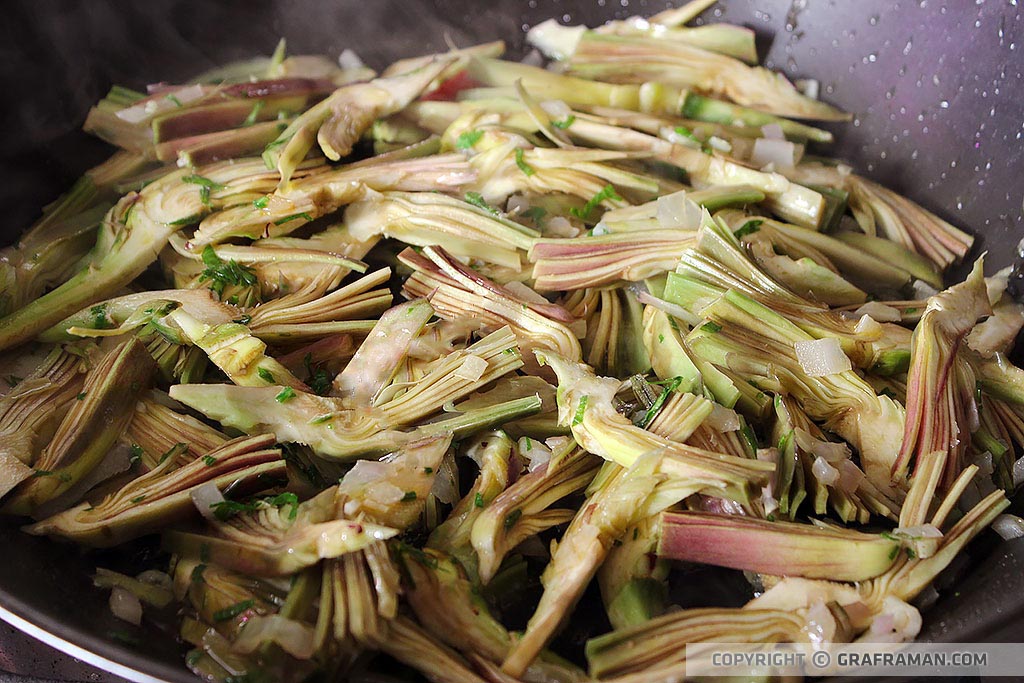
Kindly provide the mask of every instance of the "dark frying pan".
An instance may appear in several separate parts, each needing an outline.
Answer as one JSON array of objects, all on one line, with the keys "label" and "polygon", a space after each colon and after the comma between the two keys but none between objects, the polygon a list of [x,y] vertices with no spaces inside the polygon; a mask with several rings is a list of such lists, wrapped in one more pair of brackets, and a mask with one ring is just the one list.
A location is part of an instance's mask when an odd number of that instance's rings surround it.
[{"label": "dark frying pan", "polygon": [[[78,132],[87,109],[115,82],[138,88],[155,80],[175,81],[225,61],[270,52],[280,36],[288,37],[290,52],[338,54],[346,46],[354,49],[370,64],[381,68],[393,58],[445,49],[445,35],[459,45],[504,37],[514,53],[522,51],[522,29],[550,16],[593,25],[608,19],[657,12],[667,4],[662,0],[530,0],[481,3],[474,0],[248,0],[244,1],[160,0],[133,3],[110,0],[5,0],[0,32],[0,93],[0,203],[5,213],[0,244],[10,243],[38,214],[39,209],[106,154],[105,146]],[[769,64],[791,76],[819,79],[822,97],[856,114],[855,124],[843,127],[832,153],[853,161],[860,169],[979,236],[991,271],[1012,263],[1023,235],[1024,19],[1016,1],[919,0],[726,0],[707,17],[747,25],[759,32]],[[145,562],[146,544],[101,557],[20,533],[10,522],[0,522],[0,617],[53,645],[135,681],[192,681],[174,639],[153,625],[133,631],[111,617],[104,594],[92,589],[89,578],[95,566]],[[969,550],[969,565],[925,616],[925,637],[935,640],[1024,640],[1024,542],[998,543],[991,534]]]}]

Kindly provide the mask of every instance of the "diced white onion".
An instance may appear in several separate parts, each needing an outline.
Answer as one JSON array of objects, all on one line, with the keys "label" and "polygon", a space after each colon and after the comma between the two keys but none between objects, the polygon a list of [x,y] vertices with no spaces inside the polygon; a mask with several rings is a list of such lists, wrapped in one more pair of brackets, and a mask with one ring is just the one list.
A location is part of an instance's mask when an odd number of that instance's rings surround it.
[{"label": "diced white onion", "polygon": [[690,136],[677,133],[675,129],[671,127],[662,127],[659,132],[661,137],[669,141],[669,142],[694,149],[700,149],[701,145],[699,141]]},{"label": "diced white onion", "polygon": [[367,498],[386,505],[397,503],[403,499],[405,492],[399,487],[387,481],[381,481],[368,485],[366,492]]},{"label": "diced white onion", "polygon": [[506,206],[506,213],[515,215],[524,213],[532,207],[531,206],[525,197],[521,195],[516,194],[509,196]]},{"label": "diced white onion", "polygon": [[794,85],[803,95],[811,99],[818,99],[820,92],[820,82],[815,79],[802,79],[795,81]]},{"label": "diced white onion", "polygon": [[365,67],[365,64],[358,54],[350,48],[345,48],[340,54],[338,58],[339,67],[345,70],[353,70]]},{"label": "diced white onion", "polygon": [[757,166],[764,166],[770,164],[777,168],[791,168],[795,166],[797,159],[797,149],[795,144],[789,141],[766,138],[756,138],[750,160]]},{"label": "diced white onion", "polygon": [[370,460],[359,460],[344,476],[342,480],[342,485],[347,489],[351,490],[359,486],[376,482],[388,476],[388,468],[385,464],[378,461]]},{"label": "diced white onion", "polygon": [[540,107],[555,121],[563,121],[572,115],[572,110],[563,100],[547,100],[540,103]]},{"label": "diced white onion", "polygon": [[115,617],[134,625],[139,625],[141,622],[143,611],[141,600],[130,591],[120,586],[114,586],[111,591],[109,602],[110,608]]},{"label": "diced white onion", "polygon": [[850,448],[844,443],[824,441],[816,439],[811,447],[810,452],[830,463],[835,463],[850,458]]},{"label": "diced white onion", "polygon": [[526,437],[521,437],[518,442],[518,448],[519,454],[529,460],[528,469],[531,472],[547,464],[550,460],[552,453],[546,444],[537,440]]},{"label": "diced white onion", "polygon": [[572,225],[570,221],[562,216],[556,216],[545,222],[543,230],[545,236],[570,238],[578,236],[580,231]]},{"label": "diced white onion", "polygon": [[541,67],[544,63],[544,58],[538,49],[532,49],[523,58],[520,63],[530,66]]},{"label": "diced white onion", "polygon": [[839,471],[820,456],[816,456],[812,467],[812,471],[816,479],[822,484],[826,486],[833,486],[838,482],[839,476]]},{"label": "diced white onion", "polygon": [[313,626],[275,614],[263,616],[257,615],[249,618],[241,632],[232,644],[232,649],[238,653],[247,654],[254,652],[267,642],[272,642],[294,657],[301,660],[311,659],[316,650]]},{"label": "diced white onion", "polygon": [[563,26],[556,20],[551,18],[531,28],[527,34],[527,42],[538,49],[547,56],[556,60],[564,60],[572,55],[584,33],[588,30],[586,26]]},{"label": "diced white onion", "polygon": [[167,573],[157,570],[146,570],[137,575],[135,578],[141,582],[169,590],[173,590],[173,580]]},{"label": "diced white onion", "polygon": [[1016,460],[1012,468],[1012,475],[1014,486],[1016,487],[1024,483],[1024,457],[1023,457]]},{"label": "diced white onion", "polygon": [[992,523],[992,529],[997,533],[1005,540],[1009,540],[1017,538],[1024,537],[1024,519],[1016,515],[1004,514],[1000,514]]},{"label": "diced white onion", "polygon": [[992,454],[988,451],[985,451],[975,458],[973,463],[979,467],[979,474],[983,475],[983,477],[990,476],[994,471]]},{"label": "diced white onion", "polygon": [[727,408],[716,403],[713,407],[712,411],[705,420],[705,423],[715,430],[724,433],[738,431],[741,427],[739,416],[734,410]]},{"label": "diced white onion", "polygon": [[211,521],[216,521],[216,516],[213,506],[217,504],[225,501],[224,496],[213,482],[206,482],[191,490],[190,495],[193,504],[203,517]]},{"label": "diced white onion", "polygon": [[838,488],[849,494],[855,493],[866,476],[863,471],[858,468],[851,460],[842,460],[838,464],[840,475],[838,482]]},{"label": "diced white onion", "polygon": [[717,136],[710,136],[707,141],[708,145],[715,150],[727,153],[732,152],[732,145],[726,140]]},{"label": "diced white onion", "polygon": [[452,467],[446,465],[450,460],[450,458],[445,458],[436,472],[430,493],[442,503],[447,504],[453,504],[458,498],[458,492],[455,477]]},{"label": "diced white onion", "polygon": [[850,370],[852,366],[851,361],[842,350],[839,340],[835,338],[829,337],[821,339],[795,342],[795,350],[798,361],[806,374],[811,377],[822,377]]},{"label": "diced white onion", "polygon": [[855,328],[855,333],[862,335],[876,336],[882,334],[882,329],[879,323],[870,315],[862,315]]},{"label": "diced white onion", "polygon": [[832,642],[836,629],[836,621],[834,616],[822,599],[817,599],[808,609],[806,615],[807,624],[805,629],[809,640],[816,644]]},{"label": "diced white onion", "polygon": [[762,137],[772,140],[785,140],[784,132],[780,124],[768,124],[761,127]]},{"label": "diced white onion", "polygon": [[904,536],[908,538],[941,538],[943,534],[940,529],[931,524],[923,524],[910,527],[899,527],[894,530],[894,535],[900,536]]},{"label": "diced white onion", "polygon": [[608,226],[603,219],[597,223],[592,230],[591,233],[594,236],[606,235],[610,233]]},{"label": "diced white onion", "polygon": [[680,229],[694,232],[700,228],[703,212],[702,208],[695,202],[687,197],[687,192],[684,190],[659,197],[656,202],[657,217],[660,227],[668,229]]},{"label": "diced white onion", "polygon": [[899,322],[901,319],[901,315],[898,309],[887,305],[877,301],[866,302],[853,313],[858,316],[869,316],[879,322]]},{"label": "diced white onion", "polygon": [[912,288],[916,299],[921,300],[927,299],[938,294],[938,290],[933,287],[924,281],[915,279],[912,283]]},{"label": "diced white onion", "polygon": [[470,354],[464,357],[462,364],[454,371],[454,376],[470,381],[476,381],[480,379],[487,370],[488,364],[486,360],[473,354]]}]

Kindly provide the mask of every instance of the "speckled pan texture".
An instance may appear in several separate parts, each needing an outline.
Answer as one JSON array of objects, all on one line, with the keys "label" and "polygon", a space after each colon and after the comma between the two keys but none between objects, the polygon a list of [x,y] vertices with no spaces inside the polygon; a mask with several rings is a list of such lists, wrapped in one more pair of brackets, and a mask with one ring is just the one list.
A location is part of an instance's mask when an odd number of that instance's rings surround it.
[{"label": "speckled pan texture", "polygon": [[[666,7],[665,1],[613,0],[434,0],[279,0],[214,1],[149,0],[145,2],[5,0],[0,32],[0,85],[4,104],[0,108],[0,204],[5,208],[0,243],[10,243],[77,174],[104,157],[104,146],[77,132],[88,108],[114,82],[138,88],[151,81],[172,81],[231,58],[270,53],[279,36],[287,36],[291,53],[324,52],[334,55],[349,46],[378,68],[393,58],[443,49],[448,39],[458,45],[499,38],[509,41],[512,52],[522,51],[522,30],[553,15],[569,23],[599,24],[607,19],[654,12]],[[990,271],[1013,262],[1024,227],[1024,9],[1011,0],[726,0],[704,19],[730,21],[756,29],[768,64],[792,77],[819,79],[822,97],[856,115],[853,123],[840,128],[833,153],[981,238],[973,255],[988,249]],[[173,681],[191,681],[169,636],[154,634],[138,646],[126,647],[108,634],[117,628],[102,596],[90,588],[88,576],[98,561],[69,548],[22,535],[9,524],[0,526],[0,543],[7,555],[0,563],[0,607],[43,630],[150,676]],[[1023,639],[1024,623],[1024,541],[994,547],[972,547],[964,574],[926,614],[926,636],[933,639]]]}]

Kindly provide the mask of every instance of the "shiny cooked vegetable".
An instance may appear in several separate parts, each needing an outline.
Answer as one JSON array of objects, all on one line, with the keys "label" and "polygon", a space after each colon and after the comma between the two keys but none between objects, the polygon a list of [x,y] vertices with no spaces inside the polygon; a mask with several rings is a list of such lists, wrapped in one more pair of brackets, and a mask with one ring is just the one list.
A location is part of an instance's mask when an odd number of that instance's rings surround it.
[{"label": "shiny cooked vegetable", "polygon": [[[946,283],[943,274],[971,251],[971,236],[825,154],[833,134],[817,124],[850,117],[758,63],[751,30],[725,24],[686,26],[712,2],[701,0],[663,13],[589,28],[542,22],[526,38],[550,62],[502,60],[502,42],[398,61],[378,75],[347,51],[340,60],[285,54],[229,65],[184,84],[152,86],[146,94],[118,86],[90,112],[85,129],[118,148],[109,161],[90,171],[0,258],[0,510],[25,520],[25,531],[98,549],[149,537],[158,565],[136,577],[100,565],[95,578],[118,617],[132,624],[176,614],[190,669],[209,682],[343,680],[391,658],[437,682],[680,680],[687,642],[913,640],[922,622],[913,601],[987,525],[1017,535],[1024,526],[1002,513],[1024,474],[1024,373],[1008,360],[1024,311],[1006,292],[1007,273],[985,277],[981,254],[963,283]],[[728,607],[691,607],[676,591],[693,563],[744,571],[752,586]]]}]

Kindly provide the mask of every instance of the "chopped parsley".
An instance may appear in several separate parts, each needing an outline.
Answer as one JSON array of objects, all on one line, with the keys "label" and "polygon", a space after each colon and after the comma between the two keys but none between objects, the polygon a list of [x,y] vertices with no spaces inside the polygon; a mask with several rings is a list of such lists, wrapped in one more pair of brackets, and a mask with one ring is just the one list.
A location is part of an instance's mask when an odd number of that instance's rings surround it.
[{"label": "chopped parsley", "polygon": [[178,107],[184,107],[183,103],[173,94],[166,94],[165,99],[173,103]]},{"label": "chopped parsley", "polygon": [[515,509],[506,516],[504,521],[504,525],[505,529],[509,529],[515,525],[522,516],[522,509]]},{"label": "chopped parsley", "polygon": [[700,329],[706,332],[714,334],[722,330],[722,326],[712,321],[708,321],[702,325]]},{"label": "chopped parsley", "polygon": [[295,391],[290,387],[285,387],[275,396],[275,400],[279,403],[284,403],[291,399],[295,397]]},{"label": "chopped parsley", "polygon": [[524,218],[525,218],[537,223],[547,214],[547,210],[539,206],[533,206],[519,214]]},{"label": "chopped parsley", "polygon": [[265,195],[253,201],[253,207],[259,209],[263,209],[267,207],[269,203],[269,196]]},{"label": "chopped parsley", "polygon": [[763,221],[759,219],[754,219],[746,222],[738,229],[734,232],[734,236],[738,239],[751,234],[758,232]]},{"label": "chopped parsley", "polygon": [[214,622],[221,622],[233,619],[253,607],[255,603],[254,599],[247,599],[215,612],[212,614]]},{"label": "chopped parsley", "polygon": [[331,387],[331,380],[327,371],[321,368],[314,368],[312,362],[312,353],[307,353],[304,357],[304,363],[308,377],[306,381],[307,386],[316,394],[322,396],[326,395]]},{"label": "chopped parsley", "polygon": [[202,261],[206,267],[200,276],[200,282],[210,281],[209,288],[221,298],[223,294],[225,287],[229,285],[246,286],[251,287],[257,285],[257,279],[255,273],[252,269],[233,260],[224,261],[216,253],[212,246],[207,246],[202,253]]},{"label": "chopped parsley", "polygon": [[569,114],[566,118],[560,121],[553,121],[551,122],[554,127],[564,130],[568,128],[573,124],[576,119],[575,115]]},{"label": "chopped parsley", "polygon": [[473,130],[471,131],[466,131],[459,135],[456,141],[456,148],[459,150],[465,150],[473,148],[483,135],[483,131],[477,130]]},{"label": "chopped parsley", "polygon": [[481,194],[477,192],[468,192],[465,196],[465,201],[477,207],[485,210],[495,215],[500,215],[500,211],[496,208],[491,206],[486,202]]},{"label": "chopped parsley", "polygon": [[257,370],[257,375],[263,380],[269,384],[276,384],[276,380],[274,376],[270,371],[260,366]]},{"label": "chopped parsley", "polygon": [[485,503],[484,502],[484,498],[482,493],[477,492],[474,497],[474,506],[478,508],[483,508]]},{"label": "chopped parsley", "polygon": [[579,401],[572,422],[572,426],[577,426],[583,422],[589,399],[589,395],[583,395]]},{"label": "chopped parsley", "polygon": [[654,420],[664,405],[670,394],[678,388],[682,381],[682,377],[675,377],[662,391],[658,397],[645,413],[639,426],[645,429]]},{"label": "chopped parsley", "polygon": [[113,323],[108,316],[107,304],[100,304],[89,308],[89,314],[92,319],[92,329],[110,329],[114,327]]},{"label": "chopped parsley", "polygon": [[202,459],[205,465],[209,467],[215,466],[218,461],[217,458],[210,455],[205,455]]},{"label": "chopped parsley", "polygon": [[255,124],[265,104],[264,100],[257,100],[253,107],[242,124],[242,127],[248,127]]},{"label": "chopped parsley", "polygon": [[612,184],[608,184],[590,199],[586,203],[582,208],[570,207],[570,213],[574,216],[582,220],[586,220],[596,207],[606,200],[616,200],[621,201],[622,197],[617,194]]},{"label": "chopped parsley", "polygon": [[524,150],[521,148],[516,148],[515,153],[515,161],[519,169],[527,176],[531,176],[535,174],[535,170],[524,160]]},{"label": "chopped parsley", "polygon": [[303,219],[308,222],[315,220],[309,213],[305,212],[294,213],[274,221],[274,226],[279,226],[298,219]]},{"label": "chopped parsley", "polygon": [[406,491],[402,497],[401,502],[408,502],[416,500],[417,496],[416,491]]}]

